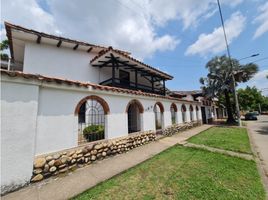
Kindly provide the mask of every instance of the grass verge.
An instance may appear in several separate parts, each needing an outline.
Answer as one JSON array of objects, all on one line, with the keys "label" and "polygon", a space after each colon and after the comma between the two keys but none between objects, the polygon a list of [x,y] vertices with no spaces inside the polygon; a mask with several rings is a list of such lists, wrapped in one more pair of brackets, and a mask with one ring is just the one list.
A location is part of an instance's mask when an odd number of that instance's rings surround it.
[{"label": "grass verge", "polygon": [[259,200],[264,199],[265,194],[256,166],[255,162],[198,149],[187,148],[176,145],[139,165],[94,187],[74,198],[75,200],[94,199],[142,199],[146,200],[151,199],[204,199],[208,200],[213,199],[244,199]]},{"label": "grass verge", "polygon": [[202,144],[208,146],[227,150],[244,153],[252,154],[251,147],[250,149],[250,144],[246,128],[223,127],[222,127],[213,127],[189,139],[188,141],[192,143],[198,144]]}]

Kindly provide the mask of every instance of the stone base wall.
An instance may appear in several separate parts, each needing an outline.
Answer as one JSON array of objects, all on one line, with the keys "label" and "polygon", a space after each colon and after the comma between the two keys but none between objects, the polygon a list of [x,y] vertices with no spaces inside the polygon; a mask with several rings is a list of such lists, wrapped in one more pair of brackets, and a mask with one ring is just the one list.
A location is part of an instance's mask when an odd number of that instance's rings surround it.
[{"label": "stone base wall", "polygon": [[59,174],[74,170],[83,166],[88,165],[94,161],[103,159],[107,157],[126,152],[132,149],[150,142],[156,140],[156,134],[152,131],[146,131],[146,132],[128,136],[129,137],[109,141],[105,141],[93,144],[89,144],[69,151],[58,153],[53,154],[46,156],[37,157],[34,162],[33,173],[31,180],[31,182],[35,182],[40,181],[51,176],[55,176]]},{"label": "stone base wall", "polygon": [[192,128],[198,126],[199,126],[203,123],[200,121],[193,121],[195,122],[191,122],[180,124],[175,124],[167,128],[163,131],[163,135],[168,136],[174,135],[176,133]]},{"label": "stone base wall", "polygon": [[[140,133],[123,138],[108,141],[104,141],[93,144],[90,144],[67,151],[53,154],[45,156],[37,157],[34,162],[33,171],[31,182],[35,182],[40,181],[51,176],[55,176],[59,174],[74,170],[83,166],[88,165],[97,160],[103,159],[107,157],[126,152],[132,149],[156,140],[156,133],[152,131],[145,131],[147,132]],[[163,130],[163,135],[168,136],[174,135],[174,134],[197,126],[201,125],[201,121],[173,125]]]}]

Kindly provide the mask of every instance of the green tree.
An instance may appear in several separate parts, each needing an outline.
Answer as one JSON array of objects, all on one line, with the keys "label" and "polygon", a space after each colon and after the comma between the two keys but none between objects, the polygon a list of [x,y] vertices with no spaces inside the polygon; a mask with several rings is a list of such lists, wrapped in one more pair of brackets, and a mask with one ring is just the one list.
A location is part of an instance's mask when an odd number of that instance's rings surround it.
[{"label": "green tree", "polygon": [[5,50],[9,48],[9,45],[8,40],[3,40],[0,44],[1,56],[1,60],[6,60],[7,62],[9,58],[8,54],[4,53],[4,49]]},{"label": "green tree", "polygon": [[261,105],[261,109],[262,111],[266,111],[267,113],[268,109],[268,97],[267,96],[263,96],[263,101]]},{"label": "green tree", "polygon": [[[234,114],[234,110],[231,103],[230,99],[230,95],[233,92],[232,75],[233,72],[236,83],[247,82],[258,70],[258,65],[251,63],[245,65],[241,65],[238,60],[234,59],[229,60],[225,55],[220,57],[217,56],[211,59],[206,65],[208,72],[207,77],[200,78],[200,82],[203,86],[202,87],[203,91],[208,98],[218,97],[222,94],[224,96],[225,104],[227,111],[228,118],[227,119],[227,123],[235,123]],[[230,63],[231,61],[233,65],[233,71]]]},{"label": "green tree", "polygon": [[259,110],[259,105],[262,105],[263,101],[264,103],[264,98],[261,93],[256,87],[252,87],[252,88],[247,86],[245,89],[238,89],[238,96],[239,100],[240,108],[245,111],[255,110]]}]

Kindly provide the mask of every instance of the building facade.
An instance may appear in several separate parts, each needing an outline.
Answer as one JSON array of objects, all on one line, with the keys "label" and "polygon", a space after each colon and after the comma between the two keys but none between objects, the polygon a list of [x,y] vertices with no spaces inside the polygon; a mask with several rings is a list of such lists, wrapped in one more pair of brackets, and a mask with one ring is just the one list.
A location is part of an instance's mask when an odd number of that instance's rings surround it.
[{"label": "building facade", "polygon": [[[155,131],[164,129],[174,124],[202,120],[201,107],[201,102],[194,99],[185,99],[171,96],[166,92],[165,82],[172,79],[170,75],[143,63],[130,56],[130,53],[110,47],[103,47],[87,43],[42,33],[11,24],[6,23],[6,28],[13,65],[1,70],[1,113],[2,119],[1,136],[2,154],[1,158],[2,166],[2,177],[1,185],[2,191],[14,189],[29,182],[32,174],[33,161],[36,156],[64,150],[76,147],[86,142],[123,137],[134,132],[139,132],[151,130]],[[84,133],[88,130],[96,128],[99,134],[89,137]]]}]

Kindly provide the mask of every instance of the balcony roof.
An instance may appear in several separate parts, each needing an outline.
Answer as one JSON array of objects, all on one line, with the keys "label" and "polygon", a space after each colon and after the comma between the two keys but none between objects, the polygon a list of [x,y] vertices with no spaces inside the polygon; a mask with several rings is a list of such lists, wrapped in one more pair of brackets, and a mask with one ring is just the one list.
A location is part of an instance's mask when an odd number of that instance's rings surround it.
[{"label": "balcony roof", "polygon": [[114,63],[115,64],[117,65],[114,67],[121,67],[127,69],[137,70],[142,76],[153,76],[157,82],[157,80],[170,80],[174,77],[166,73],[148,65],[134,58],[127,54],[112,48],[113,47],[109,47],[109,48],[101,52],[89,62],[93,65],[91,66],[100,67],[112,67]]}]

